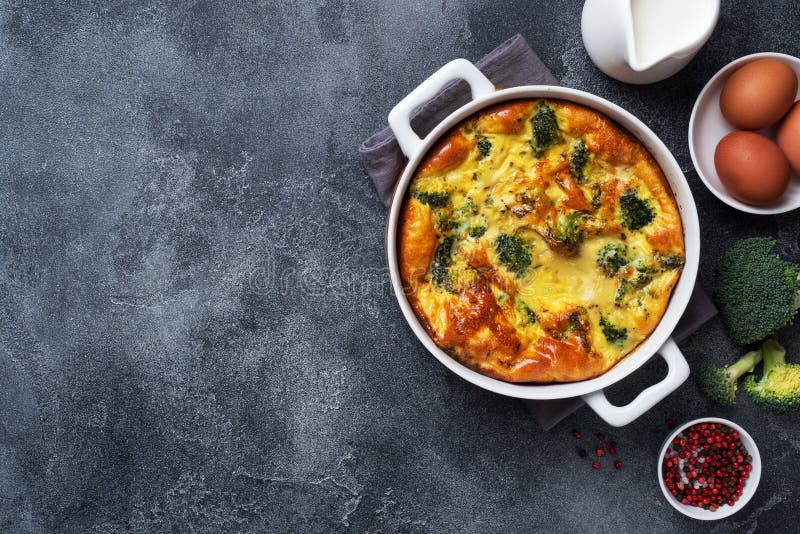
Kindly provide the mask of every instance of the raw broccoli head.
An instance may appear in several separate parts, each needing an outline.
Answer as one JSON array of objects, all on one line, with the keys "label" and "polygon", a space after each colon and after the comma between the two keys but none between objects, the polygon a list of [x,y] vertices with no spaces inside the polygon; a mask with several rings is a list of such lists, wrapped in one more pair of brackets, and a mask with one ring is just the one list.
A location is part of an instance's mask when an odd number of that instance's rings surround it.
[{"label": "raw broccoli head", "polygon": [[713,401],[719,404],[729,406],[735,404],[735,394],[737,390],[738,381],[741,376],[752,371],[762,358],[762,353],[759,349],[747,353],[733,365],[723,367],[712,365],[702,368],[698,375],[698,384],[702,392]]},{"label": "raw broccoli head", "polygon": [[800,409],[800,364],[787,364],[785,360],[785,349],[774,340],[766,340],[762,346],[763,359],[764,363],[762,377],[759,381],[753,376],[748,376],[744,383],[746,392],[757,405],[778,413],[786,413]]},{"label": "raw broccoli head", "polygon": [[733,341],[740,344],[746,344],[761,340],[793,321],[797,311],[800,292],[800,273],[797,265],[782,259],[773,251],[776,241],[770,238],[750,238],[738,242],[730,248],[717,267],[713,296],[722,316],[723,322]]}]

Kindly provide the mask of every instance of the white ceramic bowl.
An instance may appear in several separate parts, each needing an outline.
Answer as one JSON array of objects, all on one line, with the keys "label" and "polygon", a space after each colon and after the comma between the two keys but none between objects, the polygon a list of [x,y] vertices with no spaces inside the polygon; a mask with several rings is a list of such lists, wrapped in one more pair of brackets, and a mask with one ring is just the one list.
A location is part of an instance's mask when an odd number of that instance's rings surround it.
[{"label": "white ceramic bowl", "polygon": [[[527,399],[560,399],[580,396],[601,417],[612,426],[623,426],[634,420],[680,386],[689,377],[689,365],[670,336],[688,303],[694,287],[699,263],[700,242],[698,217],[691,191],[678,163],[660,139],[645,125],[631,114],[613,103],[586,92],[555,86],[525,86],[499,90],[476,68],[465,59],[453,60],[431,76],[399,103],[389,115],[389,123],[403,152],[410,159],[396,186],[387,224],[386,251],[393,291],[406,320],[423,345],[446,367],[469,382],[498,394]],[[461,364],[436,345],[416,316],[406,296],[399,270],[397,252],[397,230],[403,198],[417,166],[438,138],[462,120],[480,110],[496,103],[523,98],[556,98],[578,103],[599,111],[626,129],[648,149],[664,172],[676,200],[684,232],[686,262],[666,310],[657,327],[643,343],[610,370],[595,378],[578,382],[550,384],[521,384],[505,382],[481,374]],[[416,134],[410,124],[414,110],[435,96],[439,90],[455,80],[465,80],[471,88],[472,101],[452,113],[422,139]],[[603,389],[621,380],[650,360],[655,354],[659,354],[668,365],[667,376],[661,381],[645,389],[627,406],[613,406],[606,397]]]},{"label": "white ceramic bowl", "polygon": [[[690,119],[688,140],[692,161],[702,181],[713,194],[730,206],[745,212],[756,214],[775,214],[787,212],[800,207],[800,177],[793,175],[786,191],[782,197],[772,204],[761,206],[749,205],[734,198],[723,186],[717,174],[714,163],[714,153],[719,140],[729,133],[736,130],[722,115],[719,104],[720,95],[724,84],[733,72],[742,66],[759,59],[770,58],[780,59],[789,64],[800,79],[800,59],[789,55],[778,53],[756,53],[738,59],[728,64],[715,74],[700,93],[695,103]],[[772,126],[759,132],[774,140],[776,127]],[[800,88],[794,99],[800,98]]]},{"label": "white ceramic bowl", "polygon": [[[726,419],[711,417],[691,420],[675,429],[665,441],[659,453],[657,465],[657,475],[661,489],[667,501],[678,511],[689,517],[700,520],[716,520],[728,517],[739,511],[748,503],[755,493],[760,480],[761,470],[761,458],[757,447],[751,436],[740,426]],[[743,488],[743,492],[738,501],[732,506],[725,504],[713,512],[702,508],[686,505],[677,500],[666,488],[662,475],[662,462],[668,447],[676,436],[690,427],[699,423],[721,423],[739,432],[741,441],[752,458],[752,470]]]}]

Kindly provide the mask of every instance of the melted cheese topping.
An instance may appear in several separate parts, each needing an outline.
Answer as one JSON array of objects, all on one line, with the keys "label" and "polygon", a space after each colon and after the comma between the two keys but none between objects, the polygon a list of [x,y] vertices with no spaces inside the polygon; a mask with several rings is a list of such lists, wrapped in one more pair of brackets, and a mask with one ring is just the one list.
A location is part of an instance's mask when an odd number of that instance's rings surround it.
[{"label": "melted cheese topping", "polygon": [[462,363],[486,375],[513,382],[567,382],[595,377],[609,369],[651,334],[663,314],[683,262],[683,235],[675,202],[661,170],[641,144],[602,115],[590,109],[563,101],[526,100],[496,105],[466,120],[445,135],[418,167],[403,206],[399,231],[400,270],[409,300],[434,341]]}]

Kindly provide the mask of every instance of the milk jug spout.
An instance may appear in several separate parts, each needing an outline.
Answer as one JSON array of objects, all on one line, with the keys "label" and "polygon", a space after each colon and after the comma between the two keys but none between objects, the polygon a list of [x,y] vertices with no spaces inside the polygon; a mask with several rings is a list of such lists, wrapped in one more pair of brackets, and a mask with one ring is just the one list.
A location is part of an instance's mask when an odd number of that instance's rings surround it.
[{"label": "milk jug spout", "polygon": [[709,39],[719,16],[720,0],[586,0],[583,10],[581,27],[584,44],[591,59],[599,69],[608,75],[623,82],[641,84],[657,82],[674,74],[683,68]]}]

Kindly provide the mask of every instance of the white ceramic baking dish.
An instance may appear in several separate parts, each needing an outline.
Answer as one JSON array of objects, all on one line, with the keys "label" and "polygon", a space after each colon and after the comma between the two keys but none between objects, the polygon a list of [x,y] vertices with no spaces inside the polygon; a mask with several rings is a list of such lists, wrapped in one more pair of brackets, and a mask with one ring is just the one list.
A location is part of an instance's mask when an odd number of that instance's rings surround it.
[{"label": "white ceramic baking dish", "polygon": [[[475,67],[468,60],[458,59],[447,64],[425,81],[398,104],[389,114],[389,124],[409,161],[396,187],[388,218],[387,239],[387,256],[393,290],[404,315],[412,329],[423,344],[441,363],[464,379],[480,387],[500,394],[523,399],[555,399],[580,397],[607,422],[614,426],[623,426],[633,421],[681,385],[689,375],[688,363],[670,336],[688,303],[695,283],[699,261],[700,243],[698,218],[692,194],[680,167],[663,142],[646,126],[629,112],[604,99],[582,91],[554,86],[524,86],[499,90]],[[419,163],[436,140],[463,119],[490,105],[519,98],[558,98],[581,104],[601,112],[626,129],[643,143],[663,170],[677,201],[684,232],[686,262],[663,317],[654,331],[640,346],[607,372],[593,379],[571,383],[533,384],[509,383],[482,375],[459,363],[436,345],[417,318],[405,295],[399,272],[397,254],[397,228],[401,205],[410,181]],[[410,124],[411,113],[451,81],[466,80],[471,89],[472,101],[453,112],[424,138],[417,136]],[[667,376],[661,381],[645,389],[627,406],[614,406],[606,399],[603,389],[623,379],[648,361],[654,354],[660,354],[668,366]]]}]

